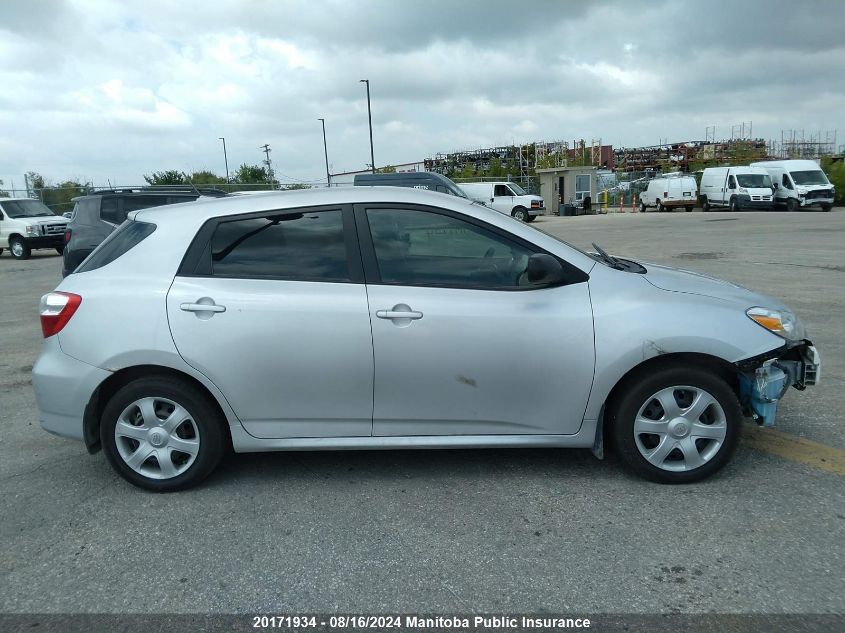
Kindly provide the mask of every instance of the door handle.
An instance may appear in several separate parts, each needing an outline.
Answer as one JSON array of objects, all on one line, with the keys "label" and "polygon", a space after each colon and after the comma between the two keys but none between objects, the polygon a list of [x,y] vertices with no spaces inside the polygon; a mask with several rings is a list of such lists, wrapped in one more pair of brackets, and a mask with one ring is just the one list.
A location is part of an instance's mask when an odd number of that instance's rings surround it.
[{"label": "door handle", "polygon": [[180,303],[180,309],[187,312],[208,312],[221,313],[226,311],[226,307],[221,305],[197,303]]},{"label": "door handle", "polygon": [[423,317],[423,313],[418,311],[406,310],[377,310],[376,317],[384,319],[407,319],[416,320]]}]

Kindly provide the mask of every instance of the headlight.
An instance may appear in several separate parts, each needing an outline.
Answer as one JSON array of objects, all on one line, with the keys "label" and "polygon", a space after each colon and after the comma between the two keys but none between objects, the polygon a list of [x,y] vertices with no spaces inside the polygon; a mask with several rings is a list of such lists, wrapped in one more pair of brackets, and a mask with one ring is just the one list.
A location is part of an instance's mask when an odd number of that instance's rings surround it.
[{"label": "headlight", "polygon": [[739,193],[745,194],[749,193],[748,192],[747,188],[741,187],[738,189]]},{"label": "headlight", "polygon": [[804,338],[804,330],[803,326],[796,316],[790,312],[785,310],[776,310],[760,307],[752,307],[745,312],[750,318],[761,326],[783,338],[790,340],[798,340]]},{"label": "headlight", "polygon": [[37,225],[27,225],[25,228],[27,235],[31,235],[35,236],[39,235],[39,226]]}]

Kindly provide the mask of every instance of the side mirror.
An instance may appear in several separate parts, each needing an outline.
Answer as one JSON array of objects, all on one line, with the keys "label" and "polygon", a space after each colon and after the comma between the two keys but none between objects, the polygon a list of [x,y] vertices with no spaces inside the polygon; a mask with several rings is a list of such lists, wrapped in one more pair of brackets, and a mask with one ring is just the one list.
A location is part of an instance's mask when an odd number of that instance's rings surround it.
[{"label": "side mirror", "polygon": [[773,183],[773,189],[778,189],[779,186],[778,183]]},{"label": "side mirror", "polygon": [[563,268],[559,260],[545,253],[535,253],[529,257],[526,271],[528,281],[533,284],[542,285],[552,285],[566,280]]}]

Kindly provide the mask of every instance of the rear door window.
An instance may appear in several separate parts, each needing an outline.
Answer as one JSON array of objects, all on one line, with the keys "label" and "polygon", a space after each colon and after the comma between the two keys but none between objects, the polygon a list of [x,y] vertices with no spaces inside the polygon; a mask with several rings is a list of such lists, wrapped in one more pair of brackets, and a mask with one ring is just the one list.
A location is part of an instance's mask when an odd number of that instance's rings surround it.
[{"label": "rear door window", "polygon": [[261,217],[252,217],[220,222],[213,233],[210,246],[211,274],[216,277],[257,278],[302,281],[351,282],[348,248],[344,235],[343,217],[340,209],[310,211],[306,210],[271,213]]}]

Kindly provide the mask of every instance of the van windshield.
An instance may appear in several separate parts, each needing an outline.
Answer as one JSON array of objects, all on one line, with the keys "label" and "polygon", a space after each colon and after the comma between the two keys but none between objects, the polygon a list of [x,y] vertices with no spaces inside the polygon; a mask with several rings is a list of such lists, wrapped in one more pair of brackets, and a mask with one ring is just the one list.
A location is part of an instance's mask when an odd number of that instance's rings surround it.
[{"label": "van windshield", "polygon": [[770,176],[767,174],[736,174],[737,181],[739,186],[745,188],[772,188],[772,182]]},{"label": "van windshield", "polygon": [[14,219],[30,217],[53,217],[55,215],[48,207],[38,200],[11,200],[2,202],[3,210],[7,213],[10,218]]},{"label": "van windshield", "polygon": [[810,170],[806,171],[794,171],[790,172],[793,182],[797,185],[801,185],[805,186],[810,185],[828,185],[829,183],[823,171],[819,170]]},{"label": "van windshield", "polygon": [[509,181],[508,185],[513,191],[516,195],[520,196],[527,195],[525,191],[517,184]]}]

